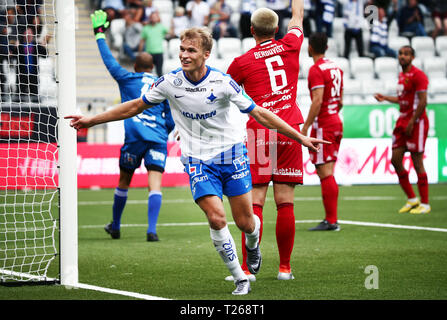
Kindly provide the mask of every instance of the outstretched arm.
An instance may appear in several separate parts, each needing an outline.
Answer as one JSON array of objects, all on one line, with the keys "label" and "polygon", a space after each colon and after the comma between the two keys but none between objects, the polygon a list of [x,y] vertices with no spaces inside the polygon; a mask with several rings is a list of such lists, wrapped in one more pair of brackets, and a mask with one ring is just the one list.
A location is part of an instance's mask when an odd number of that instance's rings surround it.
[{"label": "outstretched arm", "polygon": [[324,140],[308,137],[300,133],[292,127],[279,117],[270,111],[261,107],[257,106],[249,113],[257,122],[269,129],[276,129],[279,133],[284,135],[298,142],[313,151],[318,152],[320,143],[329,144],[331,143]]},{"label": "outstretched arm", "polygon": [[375,99],[380,102],[387,101],[393,103],[399,103],[398,98],[399,97],[392,96],[388,96],[378,93],[374,95]]},{"label": "outstretched arm", "polygon": [[69,125],[77,130],[84,128],[88,128],[98,124],[130,118],[142,112],[146,109],[152,107],[144,102],[142,98],[137,98],[120,104],[114,108],[101,113],[91,117],[82,116],[78,115],[69,115],[64,117],[64,119],[72,119]]},{"label": "outstretched arm", "polygon": [[292,6],[291,8],[292,12],[292,16],[288,25],[288,30],[294,27],[298,27],[302,29],[303,27],[304,8],[304,4],[303,0],[292,0]]}]

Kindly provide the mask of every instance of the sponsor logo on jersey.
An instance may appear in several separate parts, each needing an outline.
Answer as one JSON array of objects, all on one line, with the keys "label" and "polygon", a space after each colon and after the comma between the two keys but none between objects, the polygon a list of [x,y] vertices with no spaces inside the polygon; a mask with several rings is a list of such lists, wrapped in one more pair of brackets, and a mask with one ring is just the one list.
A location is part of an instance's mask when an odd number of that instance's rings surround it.
[{"label": "sponsor logo on jersey", "polygon": [[154,160],[161,161],[165,161],[165,159],[166,157],[164,153],[158,151],[152,150],[150,150],[150,154],[153,159]]},{"label": "sponsor logo on jersey", "polygon": [[210,104],[214,102],[217,98],[213,93],[212,91],[211,94],[206,98],[209,99],[205,102],[208,104]]},{"label": "sponsor logo on jersey", "polygon": [[205,92],[208,90],[205,88],[200,88],[196,87],[196,88],[185,87],[185,91],[188,92],[192,93],[199,92]]},{"label": "sponsor logo on jersey", "polygon": [[198,113],[194,114],[184,111],[182,111],[182,115],[187,118],[189,118],[195,120],[204,120],[213,117],[217,114],[217,111],[215,110],[212,111],[207,113],[201,114]]},{"label": "sponsor logo on jersey", "polygon": [[189,164],[188,170],[188,174],[192,177],[194,177],[198,175],[202,174],[202,165],[200,164]]},{"label": "sponsor logo on jersey", "polygon": [[247,160],[245,156],[242,156],[238,158],[234,160],[233,159],[233,163],[235,167],[235,172],[238,172],[246,169],[247,167]]},{"label": "sponsor logo on jersey", "polygon": [[183,82],[182,79],[178,78],[176,78],[173,83],[174,83],[175,86],[181,86]]}]

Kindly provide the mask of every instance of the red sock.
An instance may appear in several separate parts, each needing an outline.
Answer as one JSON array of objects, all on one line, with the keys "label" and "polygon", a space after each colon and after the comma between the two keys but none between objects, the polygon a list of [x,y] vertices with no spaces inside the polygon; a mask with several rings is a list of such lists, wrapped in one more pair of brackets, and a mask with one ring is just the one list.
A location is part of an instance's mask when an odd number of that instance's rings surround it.
[{"label": "red sock", "polygon": [[291,270],[290,262],[291,254],[293,249],[295,233],[295,224],[294,207],[293,203],[283,203],[278,205],[277,206],[276,236],[279,254],[280,262],[279,269],[280,267],[281,272],[290,272]]},{"label": "red sock", "polygon": [[413,190],[412,186],[409,181],[408,172],[405,170],[404,170],[400,172],[396,172],[398,176],[400,185],[407,196],[407,198],[412,199],[410,198],[415,198],[416,196]]},{"label": "red sock", "polygon": [[[260,228],[259,243],[261,243],[263,228],[263,216],[262,211],[263,213],[263,208],[261,205],[257,204],[253,204],[253,210],[255,215],[259,217],[260,221]],[[245,245],[245,233],[242,233],[242,251],[243,257],[241,266],[244,271],[248,271],[248,268],[246,263],[246,259],[247,255]]]},{"label": "red sock", "polygon": [[337,216],[338,192],[338,186],[333,175],[331,175],[320,181],[321,183],[322,196],[326,219],[330,224],[336,223],[338,219]]},{"label": "red sock", "polygon": [[426,204],[430,203],[429,202],[428,197],[429,192],[428,189],[428,182],[427,175],[425,172],[417,175],[418,179],[418,181],[417,183],[419,192],[421,199],[421,203]]}]

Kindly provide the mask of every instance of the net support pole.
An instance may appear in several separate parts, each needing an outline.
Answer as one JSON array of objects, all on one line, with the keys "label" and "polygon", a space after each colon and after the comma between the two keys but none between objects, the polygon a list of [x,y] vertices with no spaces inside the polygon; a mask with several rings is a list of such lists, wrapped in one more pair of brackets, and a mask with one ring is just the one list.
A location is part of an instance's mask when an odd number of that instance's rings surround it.
[{"label": "net support pole", "polygon": [[75,36],[75,11],[74,0],[56,0],[56,12],[57,28],[56,32],[57,60],[58,99],[59,119],[58,125],[59,155],[59,176],[60,198],[60,267],[61,272],[60,279],[62,285],[73,286],[78,285],[78,245],[77,196],[77,160],[76,131],[69,126],[69,120],[62,119],[65,115],[76,114],[76,59]]}]

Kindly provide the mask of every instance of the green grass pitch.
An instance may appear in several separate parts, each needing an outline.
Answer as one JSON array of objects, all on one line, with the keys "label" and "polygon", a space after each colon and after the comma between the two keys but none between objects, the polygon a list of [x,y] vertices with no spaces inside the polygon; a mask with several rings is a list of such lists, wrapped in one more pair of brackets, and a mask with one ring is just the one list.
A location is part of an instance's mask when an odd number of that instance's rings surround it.
[{"label": "green grass pitch", "polygon": [[[270,189],[264,212],[264,230],[262,242],[263,265],[249,296],[236,297],[231,295],[234,284],[223,280],[229,274],[213,247],[204,215],[193,201],[188,188],[163,188],[163,201],[157,229],[161,242],[146,242],[147,214],[147,189],[131,189],[123,217],[120,240],[113,240],[103,230],[104,225],[111,221],[111,208],[114,190],[78,190],[79,256],[79,283],[178,300],[362,300],[443,300],[447,298],[447,232],[398,228],[390,228],[389,225],[428,227],[447,230],[447,184],[430,185],[431,214],[425,215],[398,214],[397,210],[404,204],[405,198],[398,185],[340,186],[339,211],[341,232],[312,232],[306,231],[324,217],[319,186],[296,187],[295,211],[296,227],[295,244],[292,256],[293,281],[276,281],[279,262],[275,237],[276,212]],[[56,286],[26,286],[14,287],[0,286],[0,300],[58,299],[63,300],[125,300],[133,297],[54,285]],[[365,284],[369,275],[364,272],[367,266],[378,267],[377,289],[366,289]],[[240,258],[240,234],[235,225],[231,223],[230,228],[237,245]],[[353,222],[371,222],[385,225],[370,226],[353,224]],[[58,267],[55,263],[48,274],[56,276]],[[232,223],[228,202],[225,198],[228,221]]]}]

